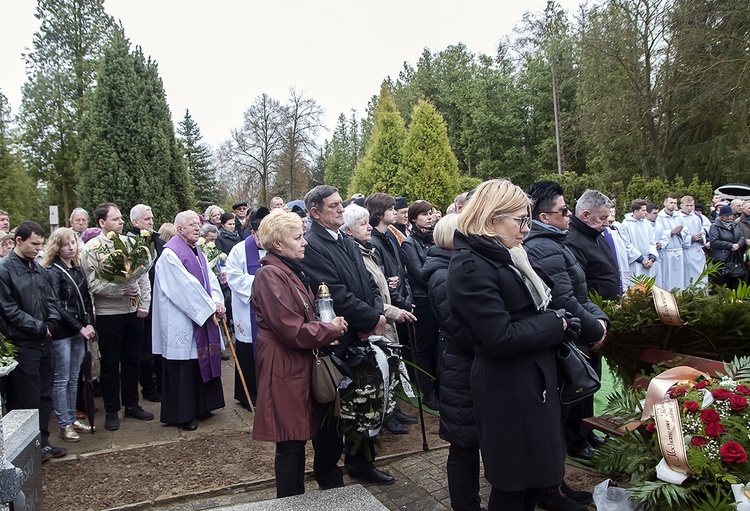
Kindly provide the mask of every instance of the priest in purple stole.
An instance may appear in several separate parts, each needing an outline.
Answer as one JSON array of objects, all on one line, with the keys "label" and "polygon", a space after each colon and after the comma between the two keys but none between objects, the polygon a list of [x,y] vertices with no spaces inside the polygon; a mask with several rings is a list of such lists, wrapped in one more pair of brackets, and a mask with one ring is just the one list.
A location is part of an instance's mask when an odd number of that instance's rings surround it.
[{"label": "priest in purple stole", "polygon": [[153,296],[153,352],[163,356],[163,372],[161,414],[161,422],[177,426],[190,431],[197,429],[197,419],[211,417],[210,411],[225,407],[221,378],[221,356],[222,342],[219,328],[214,320],[220,321],[225,315],[223,295],[217,279],[208,266],[204,255],[195,245],[199,236],[201,225],[198,215],[192,211],[183,211],[177,215],[174,222],[177,233],[165,246],[156,266]]}]

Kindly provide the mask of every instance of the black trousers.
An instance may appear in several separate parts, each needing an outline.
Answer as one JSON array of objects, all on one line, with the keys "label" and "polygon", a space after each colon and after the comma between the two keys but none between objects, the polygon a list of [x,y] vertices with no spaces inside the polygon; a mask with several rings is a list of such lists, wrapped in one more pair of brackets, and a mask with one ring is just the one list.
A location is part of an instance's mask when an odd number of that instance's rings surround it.
[{"label": "black trousers", "polygon": [[488,507],[488,511],[534,511],[536,507],[536,503],[541,492],[536,489],[530,489],[511,492],[507,492],[498,490],[493,487],[490,494]]},{"label": "black trousers", "polygon": [[322,490],[343,486],[343,472],[338,463],[341,457],[343,442],[341,437],[338,432],[335,418],[330,418],[325,420],[321,427],[313,439],[313,445],[315,452],[315,456],[313,464],[314,476]]},{"label": "black trousers", "polygon": [[6,406],[8,411],[19,409],[39,409],[39,425],[42,447],[49,445],[49,423],[53,409],[52,393],[54,378],[54,363],[51,344],[52,340],[48,339],[40,344],[40,349],[21,346],[17,346],[17,353],[15,357],[18,365],[6,378]]},{"label": "black trousers", "polygon": [[426,375],[421,371],[416,371],[420,390],[426,398],[434,394],[438,386],[437,382],[433,379],[438,377],[439,360],[440,354],[438,341],[439,333],[439,324],[427,299],[415,299],[414,303],[415,307],[414,311],[417,321],[414,325],[416,330],[416,364],[431,376]]},{"label": "black trousers", "polygon": [[276,443],[275,464],[275,473],[277,493],[277,498],[281,498],[294,495],[304,494],[305,490],[304,483],[305,451],[305,441],[298,441],[285,441]]},{"label": "black trousers", "polygon": [[235,370],[234,398],[241,403],[244,407],[249,408],[244,390],[237,367],[241,368],[253,405],[257,403],[257,388],[255,364],[253,349],[254,344],[237,341],[235,344],[235,349],[239,363]]},{"label": "black trousers", "polygon": [[161,389],[162,368],[161,365],[162,359],[160,355],[154,355],[152,352],[152,315],[150,311],[149,314],[144,320],[144,331],[143,338],[139,360],[139,381],[142,388],[142,392],[144,396],[155,392],[160,393]]},{"label": "black trousers", "polygon": [[447,469],[448,485],[451,507],[455,511],[479,511],[481,499],[479,495],[480,483],[480,452],[478,448],[465,449],[451,443],[447,460]]},{"label": "black trousers", "polygon": [[96,327],[98,332],[101,357],[101,372],[100,381],[106,413],[115,413],[119,411],[122,405],[127,408],[138,405],[138,383],[140,371],[139,360],[143,340],[144,326],[144,321],[133,313],[113,315],[99,315],[96,320]]}]

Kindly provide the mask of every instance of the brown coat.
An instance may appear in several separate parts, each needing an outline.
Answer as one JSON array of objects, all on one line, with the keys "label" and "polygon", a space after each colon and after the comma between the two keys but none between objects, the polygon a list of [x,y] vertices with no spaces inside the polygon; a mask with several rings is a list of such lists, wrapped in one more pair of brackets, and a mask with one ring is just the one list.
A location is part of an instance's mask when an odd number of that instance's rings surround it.
[{"label": "brown coat", "polygon": [[[311,395],[311,371],[313,360],[312,349],[327,345],[336,340],[341,332],[331,324],[315,321],[314,296],[285,264],[270,252],[260,263],[264,266],[255,275],[252,294],[258,325],[256,364],[258,391],[254,422],[253,435],[254,440],[275,442],[312,439],[319,427],[321,418],[316,411],[318,407]],[[305,312],[300,292],[307,303],[310,321],[306,321]]]}]

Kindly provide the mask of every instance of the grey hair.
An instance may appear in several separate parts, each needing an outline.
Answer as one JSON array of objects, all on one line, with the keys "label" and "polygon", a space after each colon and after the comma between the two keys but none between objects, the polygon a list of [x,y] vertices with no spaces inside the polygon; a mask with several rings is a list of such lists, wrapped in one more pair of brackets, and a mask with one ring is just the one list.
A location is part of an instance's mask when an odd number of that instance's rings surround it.
[{"label": "grey hair", "polygon": [[597,190],[588,189],[581,195],[576,204],[575,213],[577,217],[587,210],[591,212],[597,211],[604,206],[610,208],[614,206],[613,202],[605,195]]},{"label": "grey hair", "polygon": [[313,207],[319,210],[322,208],[324,199],[338,192],[338,189],[329,185],[318,185],[305,194],[304,200],[305,206],[309,213]]},{"label": "grey hair", "polygon": [[187,210],[178,213],[175,218],[174,223],[175,227],[187,224],[189,219],[193,216],[198,217],[198,213],[192,210]]},{"label": "grey hair", "polygon": [[204,214],[204,218],[206,222],[210,222],[211,221],[211,217],[214,212],[214,211],[218,211],[220,215],[224,215],[224,210],[220,207],[216,205],[209,205]]},{"label": "grey hair", "polygon": [[152,208],[150,206],[143,204],[137,204],[131,208],[130,213],[130,218],[131,222],[140,219],[145,212],[151,212]]},{"label": "grey hair", "polygon": [[202,227],[200,231],[200,235],[201,237],[205,237],[208,233],[216,233],[218,236],[218,228],[214,225],[213,224],[205,223]]},{"label": "grey hair", "polygon": [[89,216],[88,212],[84,209],[80,207],[76,207],[71,213],[69,220],[71,223],[73,220],[74,216],[78,214],[85,214],[88,220]]},{"label": "grey hair", "polygon": [[367,209],[358,205],[354,203],[350,203],[344,210],[343,214],[344,224],[342,227],[345,229],[352,230],[356,223],[358,221],[362,218],[365,218],[369,221],[370,212]]}]

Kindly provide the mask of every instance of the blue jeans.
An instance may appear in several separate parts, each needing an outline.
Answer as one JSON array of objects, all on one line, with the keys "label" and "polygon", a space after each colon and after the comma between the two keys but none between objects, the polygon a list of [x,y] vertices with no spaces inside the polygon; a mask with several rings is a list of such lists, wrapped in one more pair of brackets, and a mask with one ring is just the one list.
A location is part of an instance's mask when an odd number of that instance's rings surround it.
[{"label": "blue jeans", "polygon": [[54,379],[52,396],[53,402],[53,408],[61,428],[72,424],[76,419],[76,403],[78,379],[85,350],[85,341],[81,335],[52,341],[52,347],[54,359]]}]

